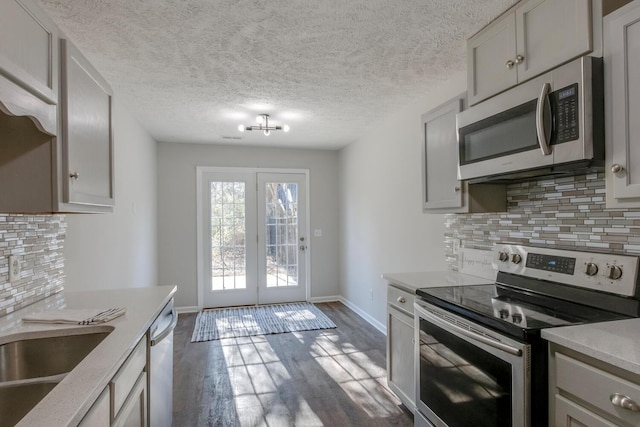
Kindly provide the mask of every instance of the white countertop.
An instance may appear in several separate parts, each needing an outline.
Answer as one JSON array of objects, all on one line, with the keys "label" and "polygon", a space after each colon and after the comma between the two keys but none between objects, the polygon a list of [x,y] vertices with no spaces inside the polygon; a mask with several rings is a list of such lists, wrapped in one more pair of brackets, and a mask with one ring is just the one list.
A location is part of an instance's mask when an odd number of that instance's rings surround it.
[{"label": "white countertop", "polygon": [[623,320],[547,329],[542,331],[542,337],[549,341],[571,349],[601,361],[636,374],[640,374],[640,318]]},{"label": "white countertop", "polygon": [[[45,336],[55,329],[71,335],[80,331],[97,332],[112,328],[112,332],[83,360],[29,413],[19,422],[18,427],[47,425],[58,426],[77,425],[90,407],[107,385],[120,366],[125,360],[176,291],[176,286],[158,286],[143,288],[133,288],[114,290],[63,292],[0,318],[0,344],[22,338]],[[98,326],[56,325],[50,324],[24,323],[20,320],[23,316],[45,310],[59,309],[106,308],[126,307],[126,314],[111,321]]]},{"label": "white countertop", "polygon": [[477,285],[495,283],[490,280],[485,278],[473,276],[453,271],[432,271],[428,272],[385,273],[381,277],[390,283],[414,294],[418,288],[428,288],[450,286],[456,286]]}]

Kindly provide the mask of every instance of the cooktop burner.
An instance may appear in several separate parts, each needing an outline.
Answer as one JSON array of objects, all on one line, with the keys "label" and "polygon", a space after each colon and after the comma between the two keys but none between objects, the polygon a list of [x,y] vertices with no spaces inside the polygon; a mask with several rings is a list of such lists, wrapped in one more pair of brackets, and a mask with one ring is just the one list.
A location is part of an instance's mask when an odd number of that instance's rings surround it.
[{"label": "cooktop burner", "polygon": [[522,337],[545,328],[623,319],[629,317],[608,311],[543,296],[533,296],[525,292],[494,284],[484,285],[419,289],[416,293],[426,301],[438,306],[446,308],[484,324],[499,329],[512,335]]},{"label": "cooktop burner", "polygon": [[631,256],[528,247],[516,245],[495,245],[493,266],[498,270],[495,284],[468,286],[453,286],[417,289],[417,294],[425,301],[520,339],[539,336],[539,330],[546,328],[608,321],[640,316],[639,267],[639,258]]}]

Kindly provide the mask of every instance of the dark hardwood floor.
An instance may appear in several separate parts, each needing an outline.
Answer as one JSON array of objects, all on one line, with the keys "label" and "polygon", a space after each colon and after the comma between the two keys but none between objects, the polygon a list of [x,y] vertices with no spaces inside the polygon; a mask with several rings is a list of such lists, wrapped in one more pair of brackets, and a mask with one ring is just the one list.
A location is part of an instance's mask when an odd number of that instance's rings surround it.
[{"label": "dark hardwood floor", "polygon": [[337,329],[299,332],[194,343],[190,339],[197,314],[181,314],[174,335],[174,426],[241,426],[246,427],[269,426],[273,427],[288,426],[413,426],[413,417],[386,386],[385,336],[341,303],[325,303],[316,305],[335,322]]}]

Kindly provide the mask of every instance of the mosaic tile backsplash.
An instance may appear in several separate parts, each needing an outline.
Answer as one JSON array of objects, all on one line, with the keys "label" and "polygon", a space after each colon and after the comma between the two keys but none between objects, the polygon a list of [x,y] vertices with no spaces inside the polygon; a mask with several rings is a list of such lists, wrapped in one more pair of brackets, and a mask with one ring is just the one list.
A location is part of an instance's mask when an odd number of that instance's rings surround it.
[{"label": "mosaic tile backsplash", "polygon": [[453,255],[453,239],[460,239],[461,247],[490,250],[495,242],[541,246],[550,246],[563,249],[585,250],[640,255],[640,210],[623,209],[605,210],[605,185],[604,174],[591,174],[513,184],[507,186],[507,213],[469,214],[445,214],[445,238],[447,263],[451,269],[457,270],[457,257]]},{"label": "mosaic tile backsplash", "polygon": [[[62,290],[64,283],[64,259],[63,246],[67,225],[64,215],[30,215],[0,214],[0,316],[6,315],[16,310],[45,298]],[[22,270],[19,278],[10,284],[9,275],[9,255],[17,256],[22,264]]]}]

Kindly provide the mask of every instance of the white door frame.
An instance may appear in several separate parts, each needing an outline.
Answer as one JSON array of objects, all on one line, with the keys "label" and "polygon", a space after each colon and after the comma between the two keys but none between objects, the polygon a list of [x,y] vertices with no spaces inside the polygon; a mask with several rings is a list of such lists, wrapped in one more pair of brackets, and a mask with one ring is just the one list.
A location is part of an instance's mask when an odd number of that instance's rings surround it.
[{"label": "white door frame", "polygon": [[[304,232],[305,236],[310,236],[310,188],[309,169],[303,169],[270,168],[240,167],[226,167],[196,166],[196,234],[197,256],[197,296],[198,310],[202,310],[204,306],[204,289],[206,277],[203,273],[203,266],[206,261],[203,249],[204,237],[199,231],[204,225],[202,191],[202,179],[204,174],[209,173],[289,173],[305,174],[306,196],[306,226]],[[305,290],[306,300],[309,301],[311,281],[310,274],[311,269],[310,258],[311,246],[309,237],[307,237],[307,249],[301,252],[300,256],[304,256],[307,266],[305,274]]]}]

